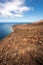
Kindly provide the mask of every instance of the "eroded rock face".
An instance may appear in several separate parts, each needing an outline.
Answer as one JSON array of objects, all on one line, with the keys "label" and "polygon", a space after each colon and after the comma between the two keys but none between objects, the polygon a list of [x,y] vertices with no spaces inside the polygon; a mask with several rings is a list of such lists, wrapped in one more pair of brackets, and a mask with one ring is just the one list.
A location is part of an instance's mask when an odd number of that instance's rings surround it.
[{"label": "eroded rock face", "polygon": [[14,26],[13,25],[14,32],[9,35],[4,39],[1,41],[0,42],[0,65],[43,65],[43,22],[42,24],[40,23],[41,24],[38,23],[36,24],[25,24]]}]

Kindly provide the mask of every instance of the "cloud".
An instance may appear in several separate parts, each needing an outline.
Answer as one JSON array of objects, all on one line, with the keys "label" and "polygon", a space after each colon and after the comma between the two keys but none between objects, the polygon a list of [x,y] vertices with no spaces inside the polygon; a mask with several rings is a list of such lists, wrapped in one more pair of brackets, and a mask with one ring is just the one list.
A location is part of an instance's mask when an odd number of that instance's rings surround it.
[{"label": "cloud", "polygon": [[18,17],[24,17],[20,14],[16,14],[13,16]]},{"label": "cloud", "polygon": [[[22,17],[24,12],[26,12],[32,10],[32,8],[31,7],[27,7],[24,2],[26,1],[22,0],[8,0],[10,1],[6,0],[5,1],[4,3],[0,3],[0,14],[1,16],[5,16],[18,17]],[[11,13],[11,11],[12,11],[12,12]]]}]

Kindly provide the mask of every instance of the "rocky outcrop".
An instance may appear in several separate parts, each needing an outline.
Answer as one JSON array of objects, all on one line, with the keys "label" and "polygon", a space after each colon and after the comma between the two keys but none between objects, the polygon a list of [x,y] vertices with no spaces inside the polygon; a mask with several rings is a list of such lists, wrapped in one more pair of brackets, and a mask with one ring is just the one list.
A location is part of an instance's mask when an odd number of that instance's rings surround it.
[{"label": "rocky outcrop", "polygon": [[[13,26],[13,28],[14,32],[9,35],[1,41],[0,42],[0,65],[43,65],[43,23],[41,22],[39,26],[39,23],[35,24],[36,23],[32,24],[24,24]],[[41,25],[41,23],[42,23],[42,24]]]}]

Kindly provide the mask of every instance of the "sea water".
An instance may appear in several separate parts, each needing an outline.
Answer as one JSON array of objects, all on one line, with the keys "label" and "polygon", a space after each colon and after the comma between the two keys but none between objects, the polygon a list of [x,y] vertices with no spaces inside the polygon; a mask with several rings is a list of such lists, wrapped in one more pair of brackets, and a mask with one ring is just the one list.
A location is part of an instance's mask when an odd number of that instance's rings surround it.
[{"label": "sea water", "polygon": [[8,24],[4,23],[0,23],[0,39],[2,39],[8,35],[9,34],[13,32],[12,25],[13,25],[15,24],[11,24],[7,23]]},{"label": "sea water", "polygon": [[0,23],[0,40],[4,38],[8,35],[13,32],[12,26],[14,25],[21,24],[25,24],[21,22],[22,23],[19,22],[17,23]]}]

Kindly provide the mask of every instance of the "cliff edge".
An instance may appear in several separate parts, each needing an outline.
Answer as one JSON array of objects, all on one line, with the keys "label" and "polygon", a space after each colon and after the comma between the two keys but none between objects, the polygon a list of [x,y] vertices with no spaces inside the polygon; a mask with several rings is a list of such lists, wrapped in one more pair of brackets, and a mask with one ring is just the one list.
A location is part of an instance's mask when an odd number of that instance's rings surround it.
[{"label": "cliff edge", "polygon": [[[36,23],[28,24],[22,24],[14,26],[13,27],[14,32],[13,32],[1,41],[0,42],[0,65],[43,65],[43,22],[42,22],[35,24]],[[41,23],[42,23],[42,24],[41,25]],[[39,26],[39,24],[40,24],[40,25]]]}]

